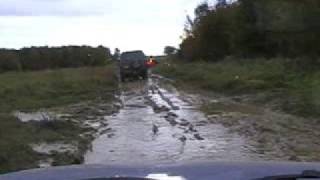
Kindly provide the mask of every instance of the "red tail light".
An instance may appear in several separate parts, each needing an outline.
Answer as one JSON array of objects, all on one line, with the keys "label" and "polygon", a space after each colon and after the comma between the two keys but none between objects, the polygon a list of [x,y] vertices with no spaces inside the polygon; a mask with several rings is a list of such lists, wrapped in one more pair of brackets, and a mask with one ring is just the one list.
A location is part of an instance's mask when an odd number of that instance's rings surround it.
[{"label": "red tail light", "polygon": [[154,60],[148,60],[146,63],[148,67],[152,67],[156,65],[154,64],[156,64]]}]

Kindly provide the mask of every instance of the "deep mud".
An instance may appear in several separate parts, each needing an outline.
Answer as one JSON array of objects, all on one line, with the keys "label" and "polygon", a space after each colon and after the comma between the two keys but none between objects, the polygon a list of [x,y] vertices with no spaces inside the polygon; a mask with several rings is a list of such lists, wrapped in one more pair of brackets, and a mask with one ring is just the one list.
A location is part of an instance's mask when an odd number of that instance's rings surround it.
[{"label": "deep mud", "polygon": [[[196,91],[197,95],[190,95],[195,91],[191,88],[185,91],[189,92],[181,91],[180,90],[181,98],[186,99],[190,102],[196,102],[201,105],[201,109],[206,115],[210,123],[220,124],[227,128],[229,132],[233,133],[234,132],[244,137],[249,145],[255,147],[255,153],[260,154],[263,160],[278,161],[318,162],[320,159],[320,144],[318,141],[320,134],[318,130],[320,126],[318,118],[306,118],[300,117],[286,113],[280,110],[278,103],[281,99],[274,100],[269,102],[261,103],[261,96],[264,97],[264,95],[245,95],[225,96],[214,92],[204,91]],[[161,84],[169,89],[171,86],[171,80],[164,79],[160,76],[159,78],[163,80]]]},{"label": "deep mud", "polygon": [[[85,155],[85,164],[163,164],[180,162],[179,163],[194,161],[230,161],[241,160],[245,161],[266,160],[281,160],[282,157],[276,156],[277,152],[273,154],[266,154],[261,152],[254,145],[249,138],[240,134],[236,131],[232,132],[220,123],[213,123],[212,119],[199,110],[203,104],[202,100],[195,95],[180,92],[171,85],[167,83],[163,83],[163,79],[158,76],[155,76],[147,81],[142,81],[130,82],[121,84],[121,93],[122,107],[119,113],[113,116],[106,116],[105,119],[110,126],[111,130],[94,140],[92,144],[92,150]],[[213,98],[212,102],[216,102]]]}]

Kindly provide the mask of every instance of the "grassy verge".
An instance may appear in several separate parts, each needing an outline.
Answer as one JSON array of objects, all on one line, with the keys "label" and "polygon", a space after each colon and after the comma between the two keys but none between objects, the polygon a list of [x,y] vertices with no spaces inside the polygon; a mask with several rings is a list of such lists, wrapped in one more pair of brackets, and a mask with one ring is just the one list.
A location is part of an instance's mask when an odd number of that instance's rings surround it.
[{"label": "grassy verge", "polygon": [[73,103],[89,99],[96,98],[100,95],[105,94],[106,92],[115,90],[116,83],[112,66],[107,67],[93,68],[68,69],[49,71],[27,72],[13,72],[2,74],[0,74],[0,112],[6,112],[14,110],[30,110],[40,108],[47,108],[55,106]]},{"label": "grassy verge", "polygon": [[[12,115],[12,111],[36,111],[41,108],[49,108],[58,106],[62,106],[87,100],[102,99],[106,101],[113,99],[113,93],[116,89],[117,83],[114,73],[114,69],[110,64],[108,67],[90,68],[66,69],[50,71],[26,72],[12,72],[0,74],[0,168],[0,173],[14,171],[23,169],[34,168],[38,166],[37,161],[44,155],[34,152],[30,146],[31,143],[52,142],[74,142],[85,144],[85,140],[78,136],[87,130],[82,127],[80,127],[71,121],[62,122],[57,121],[53,123],[47,122],[34,122],[22,123]],[[64,158],[66,164],[80,163],[81,159],[74,161],[75,158],[67,159],[71,156],[57,154],[55,159]],[[57,161],[56,164],[62,164]]]},{"label": "grassy verge", "polygon": [[161,64],[155,71],[165,76],[176,80],[177,86],[189,87],[206,90],[222,93],[228,95],[253,95],[256,99],[256,101],[262,104],[277,100],[281,109],[287,112],[304,116],[320,116],[320,71],[298,71],[288,66],[288,61],[280,58],[268,60],[264,59],[244,60],[228,60],[217,63],[195,62],[197,63],[185,63],[170,61]]}]

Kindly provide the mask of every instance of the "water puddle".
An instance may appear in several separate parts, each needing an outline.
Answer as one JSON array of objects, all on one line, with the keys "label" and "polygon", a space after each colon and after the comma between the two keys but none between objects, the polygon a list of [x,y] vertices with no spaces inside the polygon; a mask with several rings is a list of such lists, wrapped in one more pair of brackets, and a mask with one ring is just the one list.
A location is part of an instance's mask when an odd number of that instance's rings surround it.
[{"label": "water puddle", "polygon": [[54,114],[49,112],[33,112],[29,113],[17,111],[13,113],[14,116],[18,118],[21,122],[40,121],[46,121],[54,119],[52,118]]},{"label": "water puddle", "polygon": [[259,154],[255,154],[255,148],[249,145],[244,138],[237,134],[231,133],[222,125],[210,123],[208,119],[203,113],[198,110],[197,103],[192,100],[197,98],[193,95],[186,97],[185,93],[183,96],[173,87],[169,88],[161,86],[154,77],[148,81],[141,81],[122,84],[123,91],[121,96],[123,107],[117,115],[113,116],[106,116],[105,120],[113,130],[102,135],[92,142],[92,150],[85,155],[85,164],[165,164],[179,162],[202,161],[211,161],[258,160],[263,158]]},{"label": "water puddle", "polygon": [[52,158],[47,158],[49,159],[44,159],[39,161],[39,166],[38,164],[39,168],[48,168],[52,167],[52,165],[54,161]]},{"label": "water puddle", "polygon": [[61,153],[65,153],[68,152],[73,153],[77,151],[77,147],[73,145],[69,144],[59,143],[43,143],[39,144],[32,144],[31,146],[34,151],[43,154]]},{"label": "water puddle", "polygon": [[77,157],[78,151],[79,153],[78,147],[74,144],[70,143],[70,144],[63,142],[47,143],[43,142],[45,143],[33,144],[30,145],[33,150],[34,151],[42,155],[42,157],[38,162],[38,167],[41,168],[46,168],[51,167],[55,165],[57,165],[57,163],[65,163],[69,161],[70,162],[74,161]]}]

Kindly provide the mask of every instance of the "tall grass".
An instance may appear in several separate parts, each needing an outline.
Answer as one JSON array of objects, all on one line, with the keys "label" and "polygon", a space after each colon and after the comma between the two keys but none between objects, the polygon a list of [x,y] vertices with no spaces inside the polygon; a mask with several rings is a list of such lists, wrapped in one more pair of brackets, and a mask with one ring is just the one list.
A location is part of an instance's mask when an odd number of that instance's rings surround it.
[{"label": "tall grass", "polygon": [[2,74],[0,74],[0,112],[6,112],[14,110],[28,110],[38,108],[44,108],[76,102],[101,96],[106,96],[108,91],[112,91],[115,90],[116,84],[116,79],[114,74],[113,67],[109,66],[107,67],[85,68],[56,70],[52,71],[22,72],[13,72]]},{"label": "tall grass", "polygon": [[222,93],[228,95],[248,94],[265,93],[273,97],[276,92],[277,94],[276,98],[281,99],[282,104],[280,108],[288,112],[305,116],[316,116],[320,115],[320,71],[297,71],[288,65],[288,60],[279,58],[267,60],[267,59],[262,58],[260,59],[253,59],[249,60],[245,59],[229,59],[216,63],[199,62],[187,63],[176,61],[168,61],[160,65],[155,71],[175,80],[179,86],[188,86],[192,85],[192,87]]}]

